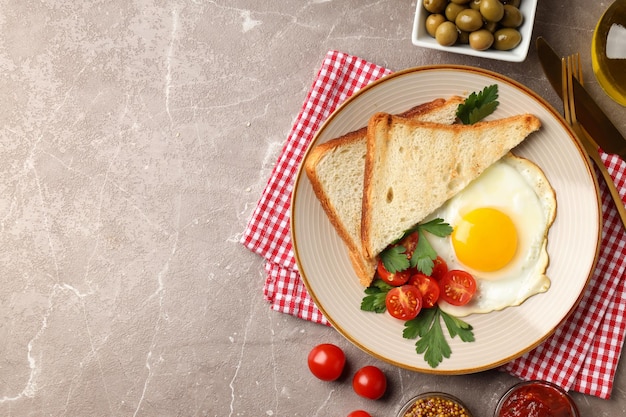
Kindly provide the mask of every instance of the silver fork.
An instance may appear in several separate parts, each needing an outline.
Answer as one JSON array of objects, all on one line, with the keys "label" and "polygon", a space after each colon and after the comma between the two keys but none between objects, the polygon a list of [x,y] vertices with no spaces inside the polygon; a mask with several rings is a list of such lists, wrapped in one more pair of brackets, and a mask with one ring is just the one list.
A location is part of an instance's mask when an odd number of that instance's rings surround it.
[{"label": "silver fork", "polygon": [[622,223],[626,228],[626,209],[619,193],[598,152],[599,146],[584,129],[577,120],[575,106],[573,98],[573,77],[583,84],[582,72],[582,68],[580,64],[580,55],[577,53],[561,59],[562,81],[562,92],[564,107],[564,115],[565,119],[572,128],[574,132],[583,146],[586,152],[598,168],[604,179],[611,195],[616,205]]}]

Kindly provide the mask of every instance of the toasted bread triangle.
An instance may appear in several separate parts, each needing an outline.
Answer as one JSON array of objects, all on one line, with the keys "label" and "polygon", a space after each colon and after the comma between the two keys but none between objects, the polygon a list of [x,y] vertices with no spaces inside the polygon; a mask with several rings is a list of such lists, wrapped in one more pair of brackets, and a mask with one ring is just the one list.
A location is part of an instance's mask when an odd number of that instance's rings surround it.
[{"label": "toasted bread triangle", "polygon": [[[319,145],[311,149],[304,163],[305,171],[311,183],[314,192],[331,223],[345,244],[354,270],[361,284],[366,287],[370,285],[374,277],[376,264],[374,260],[366,257],[361,244],[361,216],[365,162],[367,147],[367,126]],[[428,121],[440,123],[451,124],[456,120],[456,108],[464,100],[460,97],[455,96],[446,100],[439,99],[417,106],[398,116],[406,119]]]},{"label": "toasted bread triangle", "polygon": [[537,117],[527,114],[468,125],[447,125],[407,120],[385,113],[378,113],[371,117],[368,125],[361,227],[362,246],[365,252],[365,257],[371,261],[390,244],[401,237],[405,231],[417,224],[445,202],[464,188],[487,168],[524,140],[529,134],[539,129],[541,124]]}]

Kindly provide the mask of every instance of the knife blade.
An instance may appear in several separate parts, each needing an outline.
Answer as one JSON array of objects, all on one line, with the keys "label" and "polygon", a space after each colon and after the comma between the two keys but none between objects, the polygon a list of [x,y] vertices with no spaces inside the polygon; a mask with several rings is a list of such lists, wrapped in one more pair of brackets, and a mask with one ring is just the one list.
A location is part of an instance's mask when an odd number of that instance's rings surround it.
[{"label": "knife blade", "polygon": [[[617,155],[626,160],[626,140],[620,132],[593,99],[582,85],[574,77],[573,82],[573,97],[576,108],[576,114],[579,122],[604,152]],[[553,88],[562,100],[561,59],[543,37],[537,38],[537,50],[540,62],[545,74]]]}]

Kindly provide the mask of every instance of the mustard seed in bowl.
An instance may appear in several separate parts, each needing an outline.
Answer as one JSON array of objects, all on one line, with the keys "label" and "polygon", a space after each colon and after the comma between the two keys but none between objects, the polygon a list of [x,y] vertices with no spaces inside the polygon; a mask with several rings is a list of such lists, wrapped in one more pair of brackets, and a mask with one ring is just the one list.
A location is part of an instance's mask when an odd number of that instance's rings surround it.
[{"label": "mustard seed in bowl", "polygon": [[473,417],[469,411],[460,400],[451,395],[438,392],[431,392],[419,395],[410,400],[398,413],[398,417]]}]

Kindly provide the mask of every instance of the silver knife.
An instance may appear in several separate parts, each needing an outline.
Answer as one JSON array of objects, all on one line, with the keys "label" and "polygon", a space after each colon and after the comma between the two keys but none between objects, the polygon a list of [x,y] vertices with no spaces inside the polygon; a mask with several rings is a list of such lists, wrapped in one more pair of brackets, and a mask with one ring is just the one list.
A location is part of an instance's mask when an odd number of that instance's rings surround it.
[{"label": "silver knife", "polygon": [[[577,118],[580,123],[589,134],[598,144],[603,151],[612,154],[616,154],[626,161],[626,140],[620,132],[593,99],[582,85],[574,77],[573,82],[573,88],[574,92],[573,96]],[[553,88],[562,100],[561,65],[561,59],[543,37],[537,38],[537,48],[539,59],[545,74]]]}]

